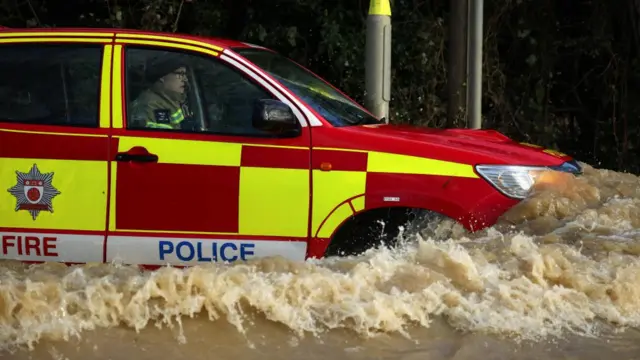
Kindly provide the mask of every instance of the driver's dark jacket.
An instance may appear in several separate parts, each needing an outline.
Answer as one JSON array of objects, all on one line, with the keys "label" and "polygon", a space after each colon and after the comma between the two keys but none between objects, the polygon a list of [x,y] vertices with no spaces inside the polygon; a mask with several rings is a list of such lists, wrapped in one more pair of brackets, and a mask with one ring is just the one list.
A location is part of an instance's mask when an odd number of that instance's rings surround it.
[{"label": "driver's dark jacket", "polygon": [[157,86],[154,86],[142,92],[138,98],[132,103],[131,110],[131,118],[133,127],[140,127],[166,129],[181,129],[181,124],[186,120],[192,116],[184,105],[184,95],[168,91]]}]

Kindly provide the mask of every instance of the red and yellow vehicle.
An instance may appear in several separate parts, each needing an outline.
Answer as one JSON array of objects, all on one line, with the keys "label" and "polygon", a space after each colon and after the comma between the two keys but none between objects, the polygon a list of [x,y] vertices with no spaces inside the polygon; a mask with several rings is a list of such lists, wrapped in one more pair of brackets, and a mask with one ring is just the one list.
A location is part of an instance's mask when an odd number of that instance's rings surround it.
[{"label": "red and yellow vehicle", "polygon": [[[438,130],[385,124],[341,92],[301,66],[268,49],[237,41],[171,34],[109,29],[3,29],[0,35],[0,259],[15,259],[30,262],[51,261],[74,263],[118,261],[142,265],[190,265],[214,261],[230,262],[277,255],[294,260],[360,252],[380,242],[378,220],[387,221],[385,238],[392,239],[400,226],[417,217],[435,214],[453,219],[472,232],[492,225],[506,211],[526,197],[540,169],[580,173],[580,166],[569,156],[538,147],[521,144],[494,131],[457,129]],[[181,70],[168,72],[163,81],[179,84],[186,99],[176,113],[162,107],[139,113],[142,94],[157,84],[158,77],[148,77],[165,59],[180,58]],[[137,125],[146,113],[153,118],[144,126]],[[190,126],[175,125],[188,116]]]}]

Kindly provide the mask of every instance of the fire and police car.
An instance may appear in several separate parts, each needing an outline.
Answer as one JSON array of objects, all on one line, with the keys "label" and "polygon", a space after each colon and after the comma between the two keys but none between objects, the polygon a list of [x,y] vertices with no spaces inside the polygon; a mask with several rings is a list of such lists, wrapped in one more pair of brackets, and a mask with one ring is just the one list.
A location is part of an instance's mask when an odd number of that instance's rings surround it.
[{"label": "fire and police car", "polygon": [[[115,29],[4,29],[0,32],[0,258],[30,262],[54,261],[67,263],[118,262],[148,266],[172,265],[185,266],[211,262],[232,262],[277,255],[293,260],[358,253],[398,234],[398,226],[432,214],[453,219],[472,232],[490,226],[506,211],[526,197],[541,169],[580,173],[580,166],[568,155],[517,142],[491,130],[449,129],[445,130],[389,125],[371,115],[364,108],[308,70],[269,49],[232,40]],[[133,127],[132,105],[139,94],[153,85],[145,69],[150,60],[178,54],[187,64],[185,71],[190,112],[197,126],[183,129]]]}]

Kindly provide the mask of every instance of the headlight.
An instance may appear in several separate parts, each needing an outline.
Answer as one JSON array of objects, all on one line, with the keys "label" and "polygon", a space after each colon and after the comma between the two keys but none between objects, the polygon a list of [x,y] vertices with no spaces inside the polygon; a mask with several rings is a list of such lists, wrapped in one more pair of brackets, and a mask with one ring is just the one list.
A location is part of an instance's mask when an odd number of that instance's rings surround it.
[{"label": "headlight", "polygon": [[540,180],[543,174],[554,171],[577,174],[581,173],[581,167],[577,162],[571,161],[555,167],[539,167],[525,166],[503,165],[478,165],[475,167],[478,173],[486,180],[506,196],[518,199],[525,199],[529,194],[531,189],[536,182]]}]

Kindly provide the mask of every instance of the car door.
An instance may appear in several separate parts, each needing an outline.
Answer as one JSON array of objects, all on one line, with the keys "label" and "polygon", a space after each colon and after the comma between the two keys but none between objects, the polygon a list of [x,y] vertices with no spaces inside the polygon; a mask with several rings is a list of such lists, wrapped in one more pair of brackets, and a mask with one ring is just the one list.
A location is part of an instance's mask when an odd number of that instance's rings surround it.
[{"label": "car door", "polygon": [[[107,260],[150,265],[191,265],[204,262],[249,260],[257,257],[277,255],[299,260],[305,258],[308,233],[310,195],[309,154],[309,129],[304,122],[300,135],[294,137],[273,135],[252,128],[253,106],[257,100],[283,98],[263,85],[264,81],[237,68],[219,57],[221,49],[211,46],[180,45],[155,36],[153,45],[145,45],[138,34],[130,40],[124,34],[117,38],[116,59],[122,51],[122,125],[114,123],[114,147],[110,155],[114,162],[112,166],[111,216],[107,246]],[[174,121],[189,117],[190,128],[171,128]],[[186,96],[185,106],[176,106],[176,100]],[[145,127],[144,119],[153,121],[155,127]],[[185,78],[188,86],[180,86]]]},{"label": "car door", "polygon": [[[41,33],[0,32],[0,147],[0,259],[16,259],[26,261],[56,261],[72,263],[102,262],[106,231],[107,211],[109,139],[109,92],[101,92],[101,79],[105,79],[108,89],[111,54],[111,34],[74,34],[50,32],[47,37]],[[108,64],[103,70],[102,63]]]}]

